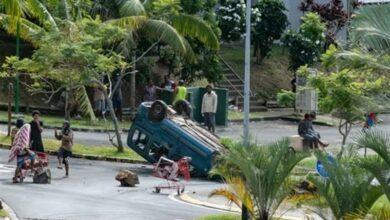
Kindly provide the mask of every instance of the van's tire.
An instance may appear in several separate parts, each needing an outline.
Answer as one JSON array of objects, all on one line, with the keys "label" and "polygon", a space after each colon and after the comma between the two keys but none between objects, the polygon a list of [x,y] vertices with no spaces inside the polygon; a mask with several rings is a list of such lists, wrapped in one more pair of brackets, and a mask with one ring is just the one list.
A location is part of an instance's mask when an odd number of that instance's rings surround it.
[{"label": "van's tire", "polygon": [[148,114],[149,120],[150,120],[154,122],[159,122],[166,118],[167,114],[167,107],[165,103],[161,101],[158,100],[153,103],[149,110],[149,116]]}]

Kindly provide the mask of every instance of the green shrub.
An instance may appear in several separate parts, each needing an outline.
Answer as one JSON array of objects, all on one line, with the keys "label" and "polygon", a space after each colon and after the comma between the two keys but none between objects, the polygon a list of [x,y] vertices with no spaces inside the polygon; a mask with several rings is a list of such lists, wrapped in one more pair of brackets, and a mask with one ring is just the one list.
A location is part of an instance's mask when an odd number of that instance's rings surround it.
[{"label": "green shrub", "polygon": [[277,95],[277,101],[279,105],[286,107],[294,107],[296,98],[294,93],[291,91],[284,90],[282,89]]}]

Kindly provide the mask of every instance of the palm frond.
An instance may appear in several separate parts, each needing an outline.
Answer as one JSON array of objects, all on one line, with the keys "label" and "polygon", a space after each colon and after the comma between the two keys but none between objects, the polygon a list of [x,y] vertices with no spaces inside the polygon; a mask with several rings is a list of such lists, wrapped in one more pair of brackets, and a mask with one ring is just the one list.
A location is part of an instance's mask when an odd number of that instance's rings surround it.
[{"label": "palm frond", "polygon": [[209,194],[209,198],[211,197],[218,196],[222,196],[229,200],[229,201],[234,203],[239,207],[241,207],[241,201],[239,197],[232,192],[227,188],[221,188],[213,191]]},{"label": "palm frond", "polygon": [[317,151],[316,156],[323,165],[325,169],[329,174],[328,178],[309,176],[308,180],[314,183],[317,188],[319,193],[325,198],[334,216],[338,219],[345,217],[348,213],[353,213],[364,210],[369,210],[374,203],[383,193],[382,187],[375,186],[371,186],[372,176],[368,175],[368,173],[363,170],[352,167],[352,164],[342,160],[338,161],[330,161],[327,155]]},{"label": "palm frond", "polygon": [[181,15],[176,15],[172,17],[171,22],[172,20],[172,25],[178,32],[184,36],[192,37],[197,39],[203,43],[207,46],[212,49],[217,50],[219,49],[219,42],[217,37],[209,25],[202,19],[198,17],[192,15],[180,14]]},{"label": "palm frond", "polygon": [[184,55],[188,52],[185,43],[185,39],[178,33],[176,29],[167,23],[161,20],[159,20],[149,19],[142,28],[142,33],[145,33],[145,36],[154,41],[160,40],[162,42],[170,46],[173,50],[182,55]]},{"label": "palm frond", "polygon": [[354,43],[361,45],[373,51],[378,54],[387,54],[390,50],[390,19],[387,18],[390,13],[390,5],[386,4],[382,4],[380,5],[373,5],[362,7],[357,12],[355,17],[352,21],[352,38]]},{"label": "palm frond", "polygon": [[143,4],[138,0],[116,0],[116,2],[119,7],[119,13],[121,17],[134,16],[142,16],[146,15],[146,13]]},{"label": "palm frond", "polygon": [[127,17],[124,17],[116,19],[112,19],[105,22],[114,25],[116,25],[123,28],[128,28],[136,30],[142,28],[148,20],[148,18],[144,16],[131,16]]},{"label": "palm frond", "polygon": [[[19,32],[21,39],[35,43],[32,38],[32,35],[36,34],[41,31],[42,31],[42,27],[39,26],[23,18],[19,18],[20,26],[20,32]],[[15,18],[13,18],[9,15],[4,14],[0,14],[0,28],[4,29],[6,32],[12,35],[16,36],[17,29],[15,23],[17,22]]]},{"label": "palm frond", "polygon": [[33,16],[37,18],[42,25],[47,29],[53,31],[58,31],[58,27],[57,24],[51,14],[48,10],[44,4],[43,4],[38,0],[28,0],[28,6],[29,10]]},{"label": "palm frond", "polygon": [[356,140],[357,144],[360,148],[364,148],[364,147],[368,148],[372,150],[376,153],[384,160],[388,167],[390,167],[390,134],[386,132],[379,130],[375,129],[371,129],[363,133],[362,131]]},{"label": "palm frond", "polygon": [[89,99],[86,91],[85,86],[81,86],[76,90],[76,94],[75,95],[77,100],[78,100],[80,108],[80,110],[83,114],[84,116],[88,116],[91,122],[92,121],[96,121],[96,117],[93,110],[91,103]]}]

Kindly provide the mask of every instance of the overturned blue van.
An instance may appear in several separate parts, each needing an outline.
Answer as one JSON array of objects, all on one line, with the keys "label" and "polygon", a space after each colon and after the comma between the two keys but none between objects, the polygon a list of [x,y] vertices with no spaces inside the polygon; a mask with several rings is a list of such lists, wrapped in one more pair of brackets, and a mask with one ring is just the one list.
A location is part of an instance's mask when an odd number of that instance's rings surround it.
[{"label": "overturned blue van", "polygon": [[219,139],[214,135],[210,133],[206,130],[196,125],[192,120],[184,118],[180,115],[177,115],[174,110],[169,107],[162,101],[159,100],[154,102],[145,102],[140,105],[134,120],[128,134],[127,145],[150,163],[156,163],[161,156],[177,161],[184,156],[191,157],[190,165],[191,169],[191,174],[195,176],[206,176],[213,166],[216,161],[216,156],[225,153],[226,149],[219,143]]}]

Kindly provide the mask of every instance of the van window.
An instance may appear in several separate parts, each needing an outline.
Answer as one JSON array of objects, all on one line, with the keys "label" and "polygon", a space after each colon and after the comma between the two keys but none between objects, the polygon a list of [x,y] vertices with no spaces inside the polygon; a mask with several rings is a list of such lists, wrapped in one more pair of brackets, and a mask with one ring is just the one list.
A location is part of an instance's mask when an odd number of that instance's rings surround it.
[{"label": "van window", "polygon": [[133,134],[132,139],[133,142],[139,149],[144,150],[148,143],[149,138],[146,134],[142,132],[137,129],[136,129]]}]

